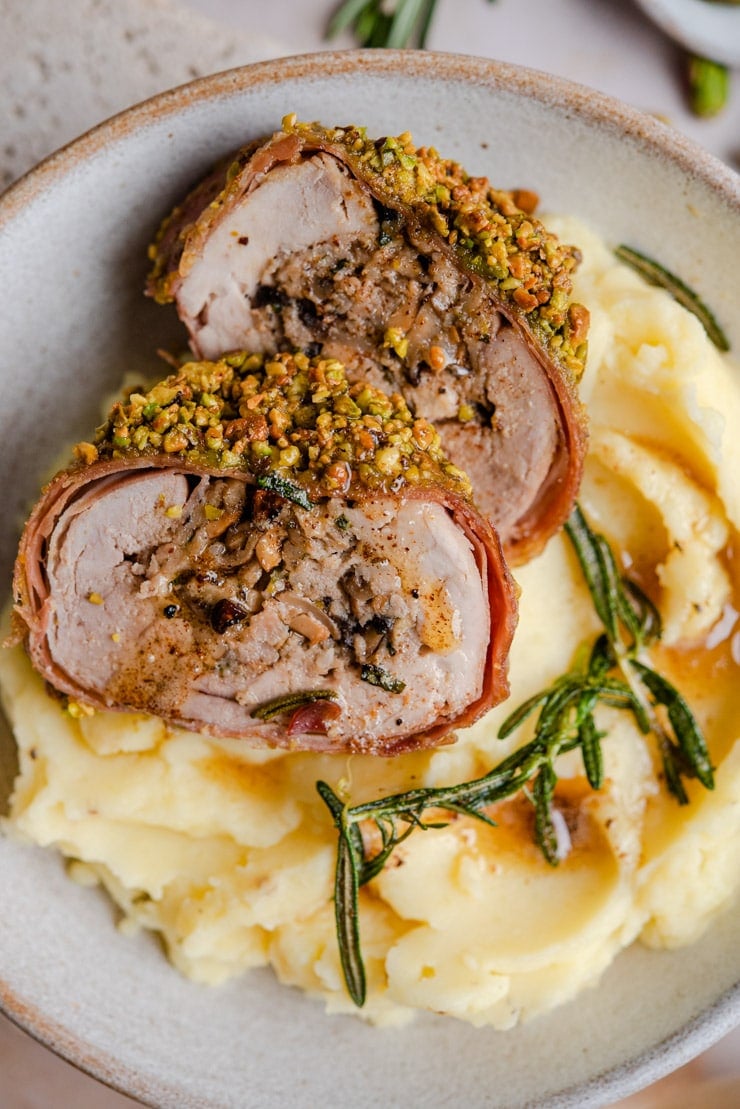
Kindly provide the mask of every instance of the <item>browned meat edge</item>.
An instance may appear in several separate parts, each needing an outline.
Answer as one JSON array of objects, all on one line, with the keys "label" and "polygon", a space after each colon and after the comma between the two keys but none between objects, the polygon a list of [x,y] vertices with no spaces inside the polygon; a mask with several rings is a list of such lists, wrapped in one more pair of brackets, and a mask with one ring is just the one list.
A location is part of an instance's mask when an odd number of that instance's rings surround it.
[{"label": "browned meat edge", "polygon": [[[20,544],[14,575],[14,629],[16,639],[24,643],[33,665],[55,692],[98,708],[126,710],[130,706],[109,704],[105,698],[83,687],[52,660],[46,633],[54,610],[44,566],[51,534],[66,510],[88,483],[110,476],[147,470],[176,470],[181,473],[199,475],[205,471],[166,455],[150,455],[125,459],[110,459],[68,469],[58,474],[45,489],[27,523]],[[452,730],[471,724],[508,695],[507,660],[516,622],[516,592],[495,533],[473,507],[451,490],[429,486],[404,489],[403,498],[428,500],[443,505],[469,541],[490,602],[491,630],[481,696],[453,718],[440,719],[422,735],[401,736],[388,744],[379,743],[370,753],[393,755],[450,741]],[[184,719],[173,719],[173,724],[218,735],[232,733],[220,731],[217,723],[204,727]],[[216,475],[250,483],[255,479],[243,472],[218,471]],[[269,745],[299,748],[303,745],[293,737],[285,736]],[[323,746],[321,736],[312,736],[308,745],[311,750],[337,750],[329,745]]]}]

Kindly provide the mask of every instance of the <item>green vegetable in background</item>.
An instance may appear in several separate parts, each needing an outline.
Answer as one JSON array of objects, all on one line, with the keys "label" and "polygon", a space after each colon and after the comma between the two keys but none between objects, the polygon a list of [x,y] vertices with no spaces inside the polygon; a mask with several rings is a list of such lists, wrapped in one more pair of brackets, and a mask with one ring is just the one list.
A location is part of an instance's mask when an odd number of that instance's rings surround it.
[{"label": "green vegetable in background", "polygon": [[697,56],[689,57],[688,71],[690,105],[695,114],[704,117],[711,117],[716,115],[723,109],[729,97],[730,79],[728,68],[722,64]]},{"label": "green vegetable in background", "polygon": [[330,20],[327,30],[327,37],[332,38],[347,29],[351,29],[362,47],[376,47],[401,48],[410,46],[425,47],[436,5],[438,0],[387,0],[344,0]]}]

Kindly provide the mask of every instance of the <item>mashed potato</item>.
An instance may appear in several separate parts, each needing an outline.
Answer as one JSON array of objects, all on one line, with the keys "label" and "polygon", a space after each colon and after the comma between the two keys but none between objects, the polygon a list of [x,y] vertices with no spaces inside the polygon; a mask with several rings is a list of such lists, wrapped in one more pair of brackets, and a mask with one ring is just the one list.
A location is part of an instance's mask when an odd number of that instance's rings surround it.
[{"label": "mashed potato", "polygon": [[[361,891],[361,930],[370,994],[361,1015],[376,1023],[401,1023],[420,1008],[503,1029],[563,1002],[596,981],[618,952],[637,938],[657,947],[691,943],[735,894],[740,881],[740,639],[734,551],[740,522],[740,375],[712,347],[698,322],[661,291],[649,288],[587,231],[570,220],[557,220],[553,229],[584,249],[575,295],[592,309],[591,353],[582,392],[591,416],[591,447],[580,502],[593,525],[604,531],[657,599],[664,621],[664,639],[653,655],[656,666],[681,688],[705,729],[717,778],[713,793],[689,782],[690,806],[679,807],[660,783],[654,748],[625,713],[604,709],[606,782],[598,793],[587,786],[578,757],[563,758],[557,802],[569,829],[572,850],[556,869],[548,866],[532,839],[532,806],[522,797],[499,806],[496,828],[462,817],[442,829],[416,832],[398,848],[381,875]],[[495,735],[507,712],[566,670],[578,645],[600,630],[568,542],[559,537],[517,575],[522,589],[520,623],[511,660],[512,699],[466,732],[451,747],[392,760],[251,751],[240,741],[213,739],[167,727],[155,718],[101,713],[73,718],[48,696],[20,648],[1,652],[0,679],[21,755],[7,832],[62,851],[78,881],[101,881],[121,909],[121,928],[144,927],[159,933],[175,966],[195,980],[216,985],[252,967],[271,964],[281,980],[322,998],[330,1011],[356,1012],[345,991],[337,950],[332,899],[336,835],[314,785],[322,778],[353,803],[419,785],[442,785],[480,776],[527,735],[502,743]]]}]

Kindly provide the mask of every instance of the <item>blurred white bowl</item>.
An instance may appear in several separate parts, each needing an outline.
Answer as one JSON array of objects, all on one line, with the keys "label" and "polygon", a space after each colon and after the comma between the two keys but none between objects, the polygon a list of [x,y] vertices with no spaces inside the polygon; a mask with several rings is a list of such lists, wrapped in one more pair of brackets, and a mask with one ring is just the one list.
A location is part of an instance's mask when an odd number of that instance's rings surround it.
[{"label": "blurred white bowl", "polygon": [[731,66],[740,66],[740,5],[733,3],[710,2],[706,0],[637,0],[639,5],[651,19],[671,37],[695,54]]},{"label": "blurred white bowl", "polygon": [[[101,397],[118,383],[126,365],[153,366],[155,350],[181,334],[173,316],[142,298],[147,243],[161,216],[218,156],[277,126],[285,112],[330,123],[359,122],[380,135],[406,129],[501,185],[534,187],[547,209],[567,211],[590,223],[611,243],[626,241],[675,269],[710,303],[735,344],[740,344],[737,291],[740,286],[740,184],[730,170],[661,124],[593,92],[538,73],[468,57],[384,51],[314,55],[266,63],[216,76],[165,94],[108,122],[48,160],[6,194],[0,205],[0,365],[3,393],[0,427],[6,522],[17,520],[59,447],[87,431],[98,415]],[[727,914],[690,950],[654,953],[638,946],[621,956],[597,989],[544,1018],[504,1035],[429,1016],[401,1032],[379,1032],[354,1019],[325,1017],[321,1007],[260,971],[218,990],[201,988],[179,977],[150,937],[127,938],[116,932],[106,898],[68,882],[57,856],[4,839],[0,841],[0,997],[7,1013],[48,1045],[108,1083],[166,1108],[313,1106],[329,1102],[361,1107],[412,1105],[599,1106],[654,1080],[708,1046],[740,1020],[740,914]],[[0,574],[8,582],[17,529],[8,526],[0,537]],[[7,789],[12,773],[12,739],[2,741]]]}]

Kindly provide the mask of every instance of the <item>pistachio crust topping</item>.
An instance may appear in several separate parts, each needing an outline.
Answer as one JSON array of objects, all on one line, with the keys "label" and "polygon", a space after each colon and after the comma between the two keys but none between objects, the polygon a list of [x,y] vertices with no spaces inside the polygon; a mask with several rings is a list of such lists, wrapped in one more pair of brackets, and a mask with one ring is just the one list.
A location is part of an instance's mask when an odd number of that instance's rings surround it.
[{"label": "pistachio crust topping", "polygon": [[310,357],[300,352],[270,356],[237,352],[215,362],[189,362],[147,392],[132,391],[126,401],[117,402],[93,443],[81,443],[74,449],[77,461],[87,466],[101,459],[167,455],[193,467],[251,473],[258,485],[307,508],[316,501],[338,495],[361,497],[370,493],[397,493],[405,486],[440,484],[468,500],[471,486],[466,475],[445,458],[437,431],[427,420],[414,417],[400,393],[388,395],[364,383],[348,384],[343,365],[334,359]]},{"label": "pistachio crust topping", "polygon": [[[501,302],[520,318],[549,352],[577,378],[582,374],[587,354],[588,309],[571,301],[572,275],[582,256],[576,247],[562,243],[533,214],[538,197],[527,190],[508,191],[493,188],[486,177],[472,177],[458,162],[441,157],[433,147],[415,147],[410,133],[371,139],[364,128],[352,125],[327,128],[318,123],[301,123],[294,114],[283,117],[282,130],[271,142],[293,136],[306,146],[336,151],[361,181],[390,209],[405,209],[453,249],[463,266],[493,286]],[[236,155],[226,171],[221,192],[210,201],[200,219],[211,225],[218,218],[220,210],[241,190],[240,174],[255,151],[254,142]],[[166,220],[149,252],[154,264],[149,283],[158,302],[171,301],[173,272],[167,272],[167,253],[162,251],[172,219],[182,215],[180,209]],[[185,226],[180,234],[183,245],[190,229]],[[188,251],[185,245],[182,261],[187,269]]]},{"label": "pistachio crust topping", "polygon": [[536,202],[534,195],[494,189],[486,177],[473,177],[454,160],[442,158],[433,147],[416,147],[408,131],[395,137],[369,138],[364,127],[349,126],[327,129],[316,123],[299,123],[293,115],[283,118],[284,132],[342,147],[349,164],[358,176],[365,178],[377,194],[385,193],[390,206],[400,201],[409,207],[456,251],[466,267],[497,286],[500,296],[525,318],[549,350],[577,375],[582,374],[586,352],[587,310],[570,302],[572,272],[582,257],[576,248],[561,243],[530,211]]}]

